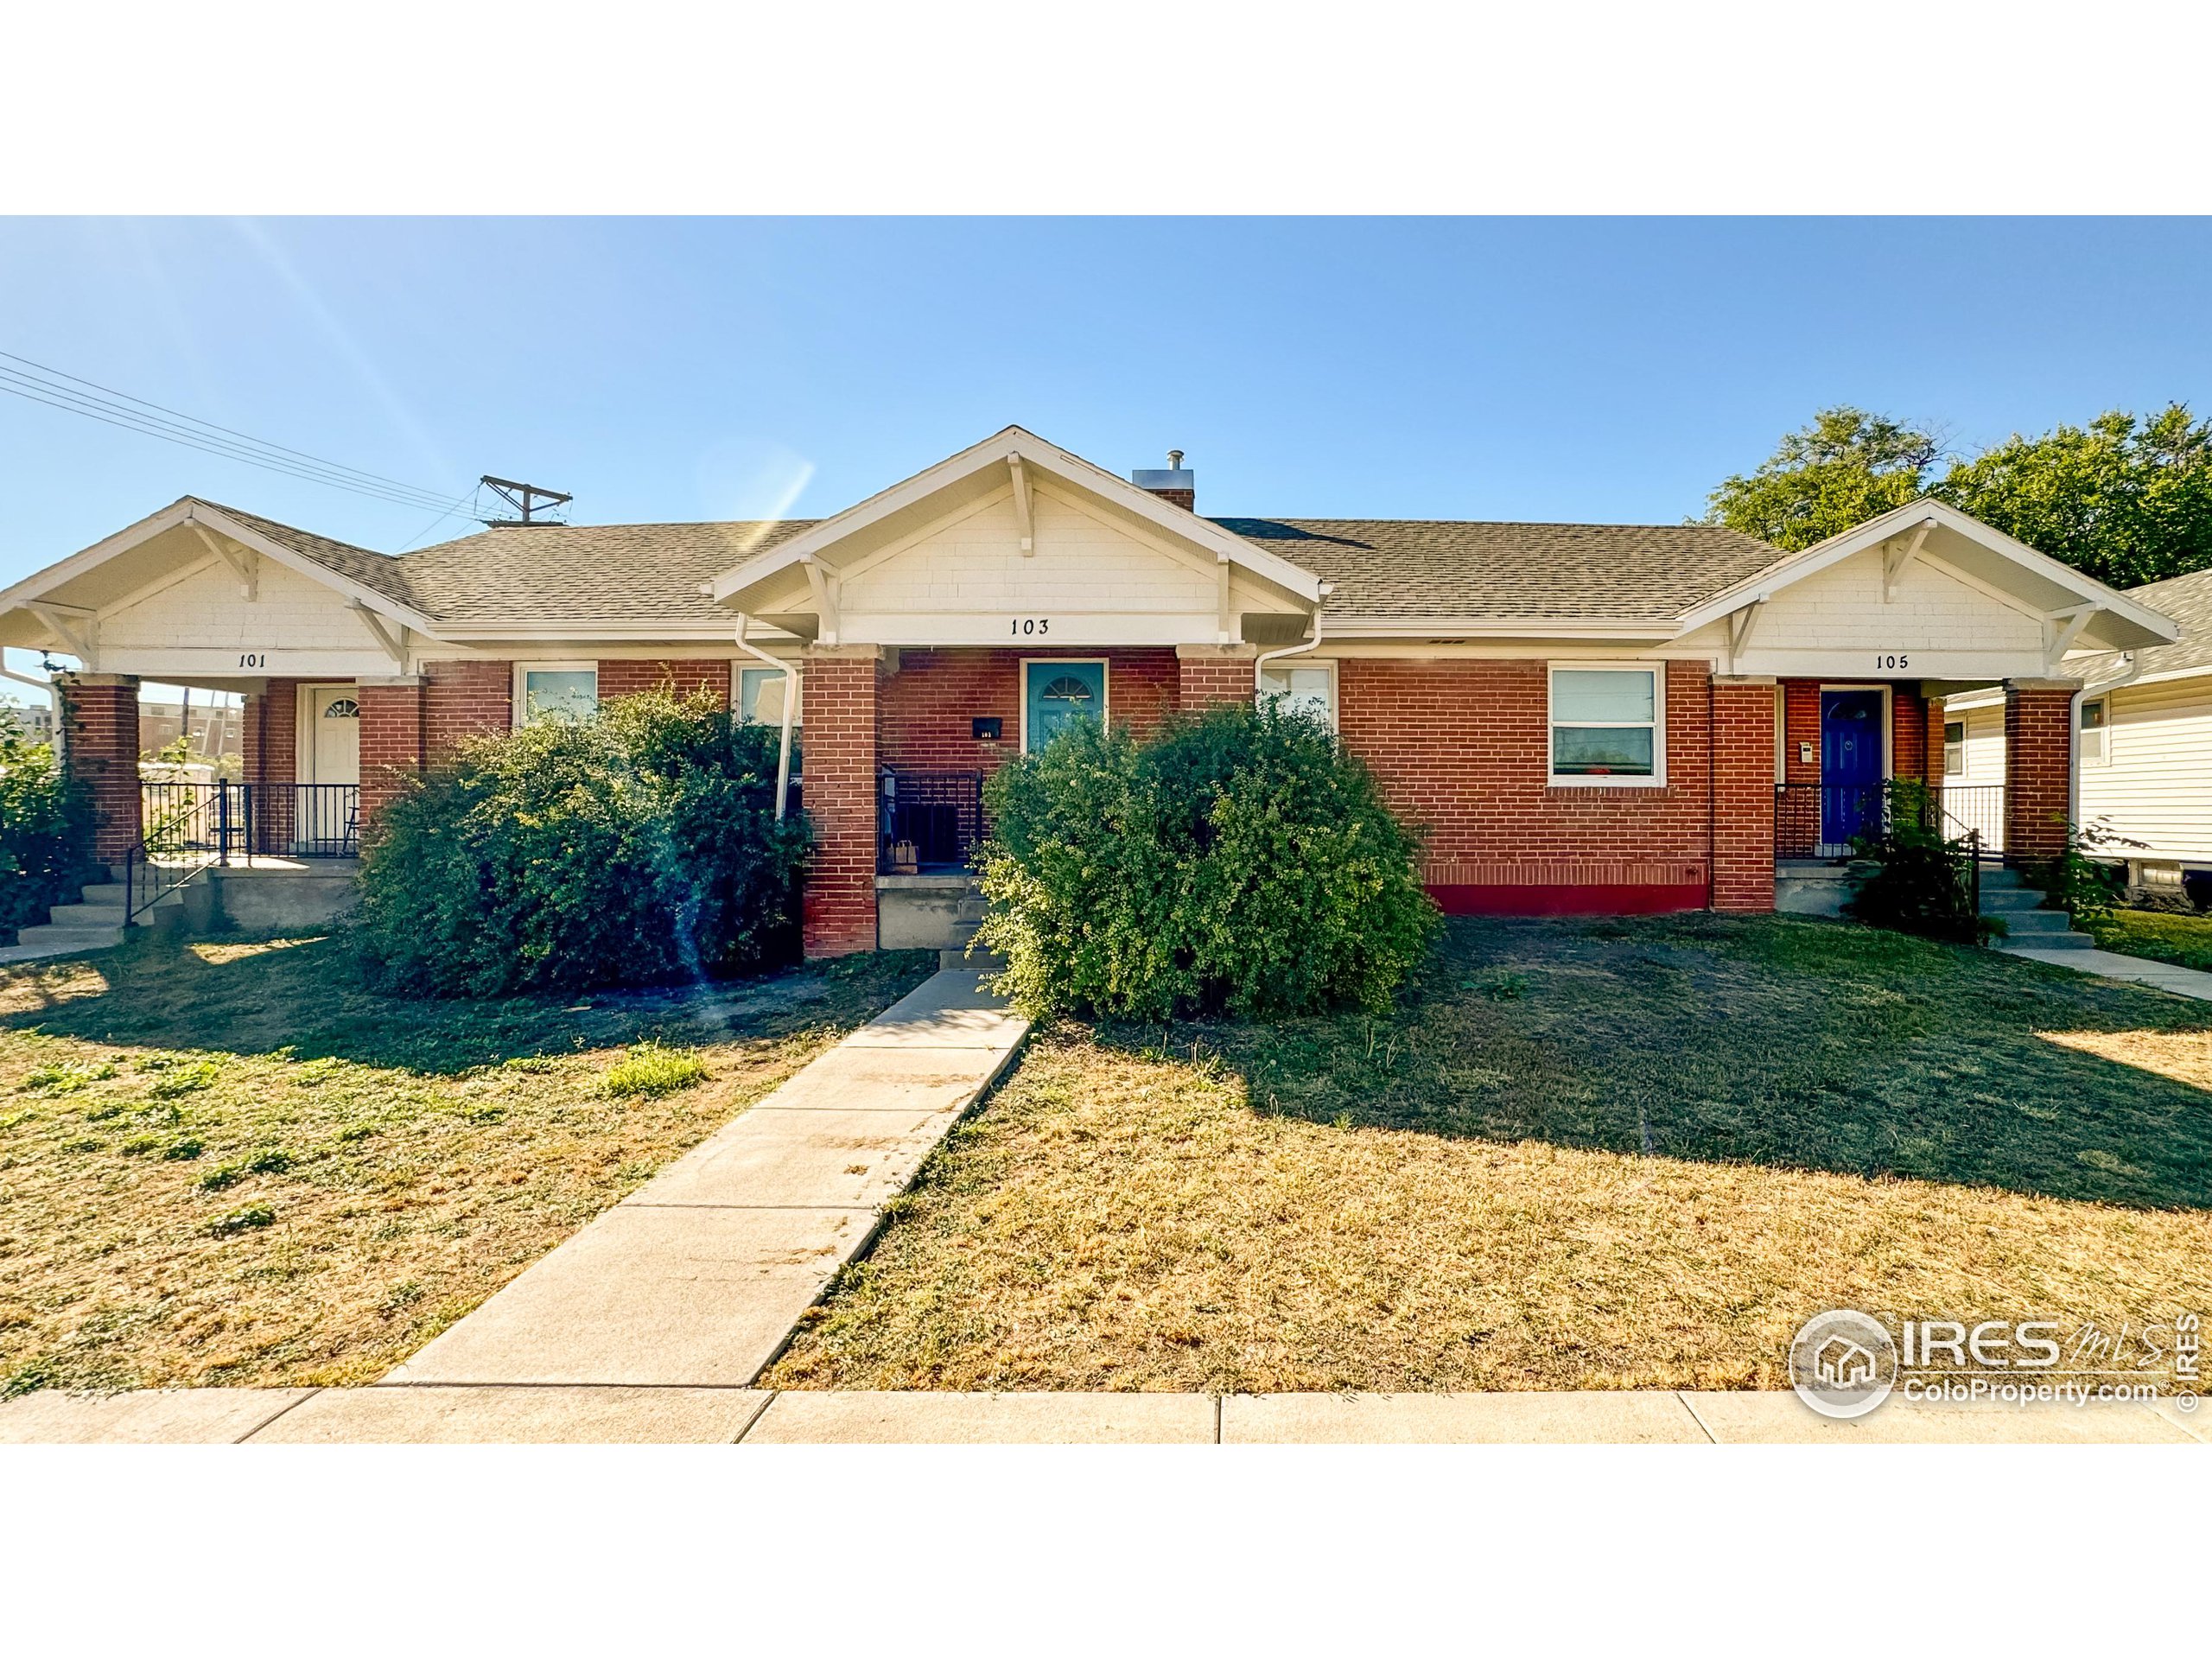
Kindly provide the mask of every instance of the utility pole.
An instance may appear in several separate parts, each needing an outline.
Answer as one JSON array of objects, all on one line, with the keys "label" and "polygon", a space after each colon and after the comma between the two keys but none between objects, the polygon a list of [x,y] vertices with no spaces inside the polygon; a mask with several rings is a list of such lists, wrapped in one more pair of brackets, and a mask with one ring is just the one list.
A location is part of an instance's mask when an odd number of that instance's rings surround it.
[{"label": "utility pole", "polygon": [[479,481],[509,505],[518,516],[512,518],[493,517],[480,520],[488,525],[500,527],[528,527],[552,521],[540,516],[553,508],[572,502],[573,495],[518,481],[484,474]]}]

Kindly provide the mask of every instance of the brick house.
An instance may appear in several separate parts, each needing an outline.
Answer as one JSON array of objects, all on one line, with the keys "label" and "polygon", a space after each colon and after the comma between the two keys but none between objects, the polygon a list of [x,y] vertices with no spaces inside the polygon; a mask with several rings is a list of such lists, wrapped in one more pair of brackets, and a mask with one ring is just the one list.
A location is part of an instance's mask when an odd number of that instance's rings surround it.
[{"label": "brick house", "polygon": [[928,940],[982,827],[979,779],[1074,717],[1152,728],[1172,711],[1264,695],[1286,696],[1330,721],[1404,815],[1427,829],[1426,880],[1446,911],[1523,914],[1774,909],[1778,880],[1836,857],[1878,816],[1888,779],[1944,783],[1945,700],[1980,690],[2001,702],[2007,735],[2002,779],[1944,808],[2018,857],[2049,850],[2069,805],[2074,725],[2068,656],[2165,645],[2177,632],[2163,615],[1942,505],[1917,502],[1796,555],[1719,527],[1205,518],[1181,464],[1122,478],[1012,427],[823,521],[504,527],[391,557],[189,497],[0,594],[0,643],[70,653],[68,754],[98,799],[99,855],[121,859],[143,836],[134,702],[141,678],[244,694],[245,780],[257,852],[348,851],[398,781],[461,737],[664,683],[709,690],[792,738],[794,785],[817,839],[806,898],[806,947],[817,956]]}]

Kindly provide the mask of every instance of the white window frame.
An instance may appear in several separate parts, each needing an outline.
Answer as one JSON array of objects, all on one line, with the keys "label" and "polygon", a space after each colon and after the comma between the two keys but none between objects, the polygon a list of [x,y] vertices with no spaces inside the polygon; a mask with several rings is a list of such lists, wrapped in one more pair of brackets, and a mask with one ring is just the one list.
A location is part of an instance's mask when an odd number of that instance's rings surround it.
[{"label": "white window frame", "polygon": [[[1332,732],[1338,728],[1340,680],[1338,661],[1331,658],[1286,658],[1277,664],[1261,664],[1258,673],[1281,672],[1287,679],[1290,672],[1298,670],[1325,670],[1329,677],[1328,726]],[[1255,702],[1271,696],[1284,696],[1285,693],[1269,693],[1255,685]]]},{"label": "white window frame", "polygon": [[1096,664],[1102,669],[1102,692],[1101,724],[1103,728],[1110,723],[1111,692],[1111,661],[1104,657],[1089,658],[1058,657],[1048,658],[1020,658],[1018,688],[1020,712],[1020,753],[1026,755],[1031,752],[1027,723],[1029,672],[1032,664],[1054,665]]},{"label": "white window frame", "polygon": [[[1547,717],[1543,732],[1548,788],[1662,789],[1667,786],[1667,677],[1664,659],[1554,659],[1547,663]],[[1556,673],[1564,671],[1641,671],[1651,673],[1654,695],[1654,716],[1649,725],[1653,734],[1653,772],[1649,776],[1560,774],[1554,771],[1556,753],[1553,702]],[[1594,722],[1598,726],[1626,729],[1642,728],[1645,722]],[[1589,727],[1593,721],[1573,721],[1567,723]]]},{"label": "white window frame", "polygon": [[[2081,765],[2104,766],[2111,765],[2112,739],[2112,712],[2109,696],[2101,695],[2082,700],[2076,720],[2076,753]],[[2100,724],[2093,728],[2085,724],[2088,711],[2093,705],[2101,710]],[[2087,741],[2093,731],[2096,739],[2096,753],[2089,753]]]},{"label": "white window frame", "polygon": [[[1963,777],[1967,772],[1968,723],[1963,714],[1955,720],[1947,712],[1943,722],[1942,777]],[[1949,731],[1955,725],[1961,734],[1955,743],[1950,739]]]},{"label": "white window frame", "polygon": [[[769,675],[779,671],[757,663],[733,662],[730,690],[730,708],[741,723],[756,723],[780,727],[780,721],[747,722],[744,714],[743,678],[747,674]],[[798,687],[798,694],[793,702],[791,723],[794,732],[802,729],[804,715],[803,685],[787,665],[780,671],[787,690]]]},{"label": "white window frame", "polygon": [[597,701],[600,663],[594,659],[577,661],[518,661],[514,664],[511,688],[511,722],[513,729],[520,729],[528,723],[527,709],[526,676],[531,673],[556,672],[588,672],[593,675],[594,696]]}]

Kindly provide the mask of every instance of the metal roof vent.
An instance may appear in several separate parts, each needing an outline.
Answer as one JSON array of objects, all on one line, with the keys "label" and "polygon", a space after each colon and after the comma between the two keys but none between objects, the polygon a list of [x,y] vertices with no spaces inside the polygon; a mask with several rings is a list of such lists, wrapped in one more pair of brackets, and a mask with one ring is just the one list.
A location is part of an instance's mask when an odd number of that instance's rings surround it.
[{"label": "metal roof vent", "polygon": [[1195,474],[1183,466],[1184,452],[1177,449],[1168,451],[1169,467],[1166,469],[1135,469],[1131,475],[1134,483],[1172,504],[1191,511],[1195,511]]}]

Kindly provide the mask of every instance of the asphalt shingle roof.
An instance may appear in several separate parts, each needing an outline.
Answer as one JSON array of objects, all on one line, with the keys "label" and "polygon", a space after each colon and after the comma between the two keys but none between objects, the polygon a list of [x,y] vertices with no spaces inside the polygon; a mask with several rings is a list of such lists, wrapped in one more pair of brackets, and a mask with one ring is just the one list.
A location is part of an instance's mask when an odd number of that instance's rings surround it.
[{"label": "asphalt shingle roof", "polygon": [[[1472,521],[1229,518],[1212,522],[1335,584],[1328,609],[1338,615],[1388,619],[1615,620],[1668,619],[1786,557],[1770,545],[1721,526],[1529,524]],[[568,620],[582,622],[727,621],[728,613],[698,593],[699,585],[812,526],[811,519],[495,528],[399,556],[380,555],[226,507],[221,509],[285,545],[439,622]]]},{"label": "asphalt shingle roof", "polygon": [[[2175,643],[2139,649],[2133,653],[2133,669],[2138,675],[2164,674],[2188,669],[2212,669],[2212,569],[2127,589],[2126,595],[2180,624],[2181,636]],[[2069,658],[2065,668],[2069,675],[2093,678],[2119,667],[2119,652],[2109,652]]]}]

